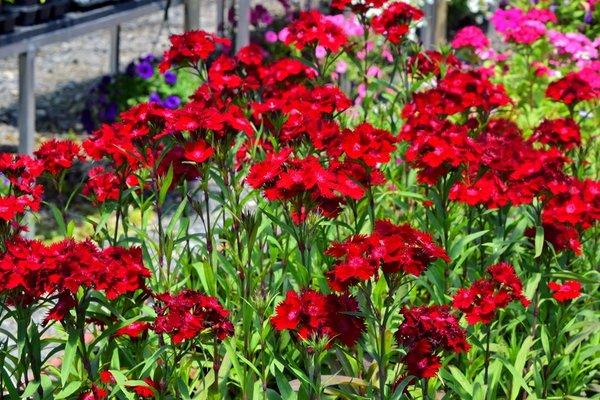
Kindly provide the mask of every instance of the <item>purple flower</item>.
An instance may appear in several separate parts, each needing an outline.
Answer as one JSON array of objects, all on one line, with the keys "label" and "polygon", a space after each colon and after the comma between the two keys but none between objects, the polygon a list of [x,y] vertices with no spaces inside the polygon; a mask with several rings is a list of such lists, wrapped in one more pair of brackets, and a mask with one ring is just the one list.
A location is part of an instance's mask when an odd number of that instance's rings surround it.
[{"label": "purple flower", "polygon": [[163,77],[166,84],[171,85],[171,86],[176,84],[177,80],[177,76],[174,72],[170,71],[166,71]]},{"label": "purple flower", "polygon": [[273,19],[268,10],[263,6],[259,4],[252,9],[250,15],[250,20],[252,25],[257,26],[261,23],[268,25],[273,21]]},{"label": "purple flower", "polygon": [[181,100],[178,96],[174,95],[169,95],[162,103],[163,106],[169,109],[175,109],[179,107],[181,103]]},{"label": "purple flower", "polygon": [[149,63],[144,61],[139,63],[136,67],[136,72],[139,77],[145,80],[151,78],[154,74],[154,70],[153,65]]},{"label": "purple flower", "polygon": [[136,74],[136,65],[132,62],[127,65],[126,70],[125,72],[127,76],[134,77]]},{"label": "purple flower", "polygon": [[584,15],[584,19],[583,20],[585,24],[591,25],[593,21],[593,15],[591,11],[587,11]]},{"label": "purple flower", "polygon": [[140,58],[140,62],[144,62],[152,64],[156,59],[154,55],[151,53],[145,56]]},{"label": "purple flower", "polygon": [[160,95],[156,92],[152,92],[149,96],[149,102],[157,103],[161,103],[162,101]]},{"label": "purple flower", "polygon": [[118,112],[118,106],[116,102],[110,102],[106,107],[104,114],[105,119],[109,122],[113,122],[116,120]]}]

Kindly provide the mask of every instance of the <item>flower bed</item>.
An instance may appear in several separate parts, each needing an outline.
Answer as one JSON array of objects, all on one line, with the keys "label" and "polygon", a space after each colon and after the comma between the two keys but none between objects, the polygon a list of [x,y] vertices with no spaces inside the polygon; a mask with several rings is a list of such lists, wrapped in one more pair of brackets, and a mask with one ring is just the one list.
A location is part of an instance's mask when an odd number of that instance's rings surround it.
[{"label": "flower bed", "polygon": [[[14,323],[2,344],[0,393],[11,398],[309,399],[524,398],[592,397],[598,393],[598,225],[600,209],[596,137],[600,76],[595,44],[558,23],[555,13],[541,6],[499,9],[491,19],[507,47],[499,54],[479,27],[465,27],[441,51],[420,49],[413,32],[424,12],[406,3],[335,1],[328,16],[317,10],[301,12],[280,32],[266,30],[264,45],[252,44],[233,54],[230,40],[199,30],[174,36],[158,67],[164,77],[157,76],[150,60],[141,59],[136,74],[169,90],[173,71],[196,75],[193,95],[176,105],[150,98],[120,113],[114,122],[103,124],[81,144],[66,140],[45,142],[33,157],[1,154],[0,169],[4,177],[0,199],[0,289],[3,325]],[[27,238],[26,215],[49,209],[62,236],[45,242]],[[75,201],[90,203],[94,211],[82,221],[72,220],[69,211]],[[74,185],[69,174],[74,165],[88,164],[86,178]],[[584,50],[574,50],[566,40],[576,34]],[[75,237],[84,226],[90,237]],[[43,312],[43,323],[33,322]]]}]

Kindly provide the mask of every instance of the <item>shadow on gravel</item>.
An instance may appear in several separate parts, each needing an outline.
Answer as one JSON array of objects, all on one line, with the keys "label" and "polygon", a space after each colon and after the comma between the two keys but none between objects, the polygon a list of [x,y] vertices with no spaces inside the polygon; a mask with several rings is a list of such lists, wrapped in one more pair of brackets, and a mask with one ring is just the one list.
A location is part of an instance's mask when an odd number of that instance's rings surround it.
[{"label": "shadow on gravel", "polygon": [[[57,87],[57,89],[51,92],[40,94],[36,94],[36,131],[43,134],[46,133],[59,134],[71,131],[78,133],[84,132],[81,122],[81,113],[84,108],[91,88],[99,81],[100,77],[78,82],[68,82]],[[14,102],[8,106],[0,108],[0,124],[4,124],[17,127],[18,113],[18,102]],[[0,144],[2,148],[7,146]]]}]

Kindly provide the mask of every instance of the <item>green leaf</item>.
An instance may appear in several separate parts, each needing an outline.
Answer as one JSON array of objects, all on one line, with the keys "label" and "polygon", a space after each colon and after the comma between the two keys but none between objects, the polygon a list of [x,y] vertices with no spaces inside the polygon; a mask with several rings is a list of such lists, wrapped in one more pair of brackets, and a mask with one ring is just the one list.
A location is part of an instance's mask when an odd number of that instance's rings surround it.
[{"label": "green leaf", "polygon": [[165,175],[161,181],[161,185],[159,193],[158,205],[161,206],[163,205],[170,188],[173,178],[174,173],[173,170],[173,164],[170,164],[167,174]]},{"label": "green leaf", "polygon": [[542,254],[544,242],[544,230],[542,226],[538,226],[536,227],[535,238],[535,253],[534,258],[537,258]]},{"label": "green leaf", "polygon": [[60,375],[62,387],[64,387],[72,370],[75,366],[75,357],[77,349],[78,343],[78,337],[76,332],[71,332],[68,337],[64,352]]},{"label": "green leaf", "polygon": [[81,387],[82,383],[81,381],[71,381],[65,388],[59,392],[58,392],[54,398],[58,400],[59,399],[67,398],[69,396],[74,393]]}]

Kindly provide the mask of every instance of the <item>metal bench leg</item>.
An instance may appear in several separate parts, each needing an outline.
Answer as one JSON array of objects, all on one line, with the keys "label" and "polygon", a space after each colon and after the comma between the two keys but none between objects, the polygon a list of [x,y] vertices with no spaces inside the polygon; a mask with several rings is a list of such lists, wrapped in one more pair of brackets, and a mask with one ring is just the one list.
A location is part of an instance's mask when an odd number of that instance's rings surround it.
[{"label": "metal bench leg", "polygon": [[184,0],[184,31],[196,30],[200,29],[200,0]]},{"label": "metal bench leg", "polygon": [[34,150],[35,124],[35,103],[34,82],[35,60],[35,51],[31,50],[27,52],[19,54],[18,58],[19,72],[19,106],[18,115],[19,137],[19,145],[18,149],[19,153],[28,154],[32,154]]},{"label": "metal bench leg", "polygon": [[117,25],[110,29],[110,39],[109,62],[109,68],[110,74],[114,76],[118,74],[120,70],[120,38],[121,26]]},{"label": "metal bench leg", "polygon": [[245,46],[249,44],[250,34],[250,0],[239,0],[238,5],[238,18],[236,34],[236,50],[238,50]]}]

